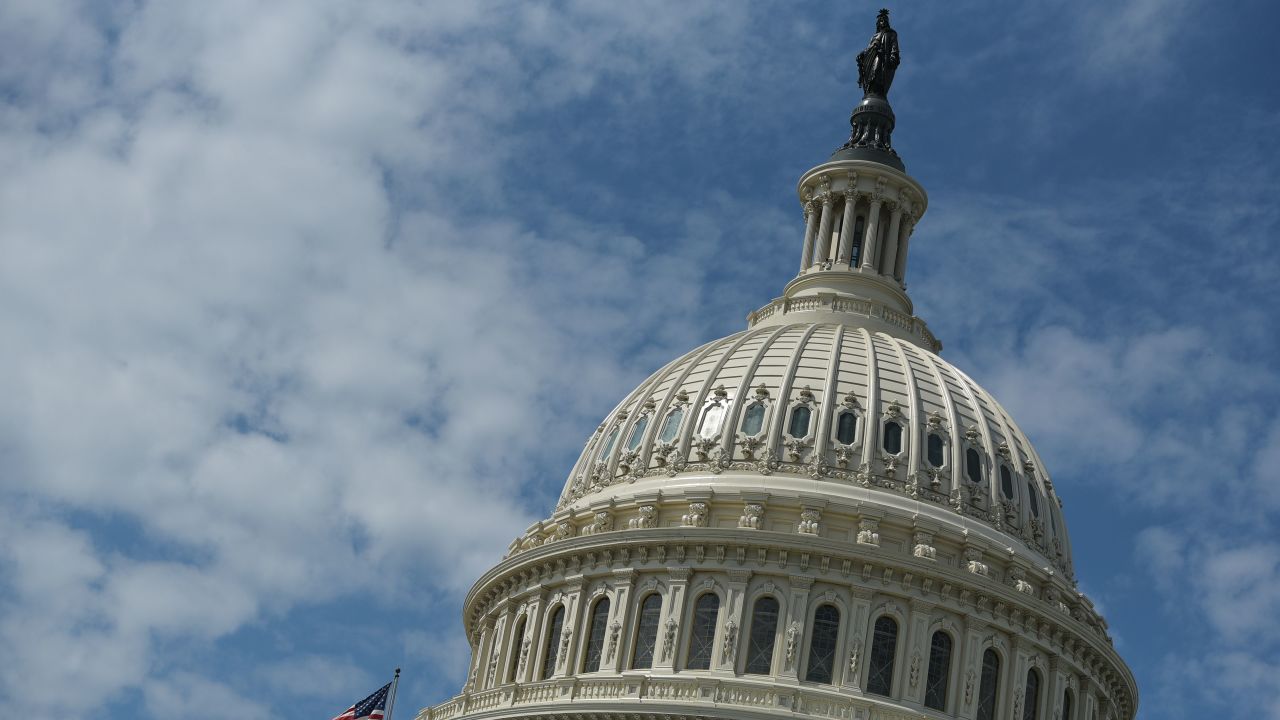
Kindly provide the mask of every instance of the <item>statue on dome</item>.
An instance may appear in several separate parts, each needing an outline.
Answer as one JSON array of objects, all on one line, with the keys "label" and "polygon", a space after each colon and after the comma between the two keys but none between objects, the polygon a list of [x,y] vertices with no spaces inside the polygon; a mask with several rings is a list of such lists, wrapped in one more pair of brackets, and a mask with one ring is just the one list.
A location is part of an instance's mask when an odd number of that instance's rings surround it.
[{"label": "statue on dome", "polygon": [[858,54],[857,61],[859,72],[858,84],[864,91],[865,95],[886,97],[893,80],[896,69],[900,62],[899,46],[896,31],[890,27],[887,9],[881,9],[876,20],[876,31],[865,50]]}]

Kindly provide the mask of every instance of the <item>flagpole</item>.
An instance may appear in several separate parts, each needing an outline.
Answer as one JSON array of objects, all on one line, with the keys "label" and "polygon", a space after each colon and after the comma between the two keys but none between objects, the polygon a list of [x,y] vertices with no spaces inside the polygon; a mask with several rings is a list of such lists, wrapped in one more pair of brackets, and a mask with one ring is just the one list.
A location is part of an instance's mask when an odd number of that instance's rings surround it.
[{"label": "flagpole", "polygon": [[400,668],[396,668],[390,693],[390,699],[386,716],[386,720],[392,720],[392,716],[394,708],[396,693],[398,686],[398,682],[400,675]]}]

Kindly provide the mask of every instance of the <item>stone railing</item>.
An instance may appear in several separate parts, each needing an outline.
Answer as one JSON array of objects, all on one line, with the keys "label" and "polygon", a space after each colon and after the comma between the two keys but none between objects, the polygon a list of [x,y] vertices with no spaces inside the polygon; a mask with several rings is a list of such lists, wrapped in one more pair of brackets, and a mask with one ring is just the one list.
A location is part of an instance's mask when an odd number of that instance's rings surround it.
[{"label": "stone railing", "polygon": [[[897,311],[881,303],[861,298],[852,298],[831,294],[824,294],[815,297],[779,298],[751,313],[747,317],[749,327],[753,327],[766,319],[778,314],[805,313],[824,311],[837,315],[846,314],[877,320],[891,327],[898,328],[919,341],[922,346],[933,352],[939,352],[943,346],[931,332],[923,320]],[[832,321],[839,322],[838,317],[832,317]]]},{"label": "stone railing", "polygon": [[649,711],[660,714],[684,712],[673,706],[688,706],[690,712],[697,713],[700,707],[734,707],[792,717],[797,715],[842,720],[873,717],[879,720],[920,719],[923,714],[884,698],[867,697],[830,687],[779,686],[771,683],[745,679],[699,676],[655,676],[628,674],[617,676],[582,678],[566,678],[530,683],[508,685],[480,692],[465,693],[434,707],[423,709],[416,720],[442,720],[473,715],[501,717],[524,717],[575,711],[574,705],[590,705],[592,714],[601,715],[601,701],[618,704],[618,712],[630,715]]}]

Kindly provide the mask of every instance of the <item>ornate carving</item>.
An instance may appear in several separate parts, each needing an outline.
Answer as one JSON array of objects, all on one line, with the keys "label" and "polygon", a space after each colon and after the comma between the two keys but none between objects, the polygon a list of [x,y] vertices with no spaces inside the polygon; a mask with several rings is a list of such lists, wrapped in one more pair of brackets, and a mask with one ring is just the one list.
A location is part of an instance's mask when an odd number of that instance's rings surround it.
[{"label": "ornate carving", "polygon": [[544,544],[549,544],[553,542],[570,538],[574,535],[574,528],[571,523],[562,521],[558,523],[552,533],[548,535],[544,541]]},{"label": "ornate carving", "polygon": [[614,521],[612,513],[608,511],[598,511],[595,515],[592,523],[582,529],[581,535],[590,535],[612,531],[614,526]]},{"label": "ornate carving", "polygon": [[531,640],[526,635],[521,644],[518,664],[517,673],[518,677],[523,677],[529,654],[531,644]]},{"label": "ornate carving", "polygon": [[755,465],[756,472],[766,476],[771,474],[779,468],[781,463],[777,458],[772,448],[766,448]]},{"label": "ornate carving", "polygon": [[989,567],[983,560],[983,553],[979,548],[969,547],[964,549],[964,555],[968,571],[973,574],[985,577],[989,575]]},{"label": "ornate carving", "polygon": [[610,631],[605,661],[610,663],[615,655],[619,640],[621,628],[621,624],[618,620],[614,620],[610,627]]},{"label": "ornate carving", "polygon": [[911,688],[918,687],[921,661],[921,656],[918,650],[913,653],[910,663],[909,670],[909,684]]},{"label": "ornate carving", "polygon": [[757,503],[746,503],[744,506],[743,514],[740,518],[738,527],[743,528],[756,529],[760,529],[764,510],[763,504]]},{"label": "ornate carving", "polygon": [[821,513],[820,510],[813,508],[806,508],[801,510],[801,519],[796,532],[803,534],[819,534]]},{"label": "ornate carving", "polygon": [[724,637],[723,654],[722,658],[724,662],[732,662],[735,656],[736,645],[738,632],[738,624],[733,620],[729,620],[726,624]]},{"label": "ornate carving", "polygon": [[878,532],[878,528],[879,520],[874,518],[862,518],[859,523],[859,531],[856,540],[858,544],[869,545],[879,547],[880,543],[880,536]]},{"label": "ornate carving", "polygon": [[1025,569],[1015,566],[1010,569],[1010,576],[1014,589],[1025,594],[1034,595],[1034,588],[1026,579]]},{"label": "ornate carving", "polygon": [[929,560],[936,560],[936,549],[933,545],[933,533],[921,530],[917,530],[914,534],[913,538],[914,542],[913,554],[915,557]]},{"label": "ornate carving", "polygon": [[801,624],[797,621],[793,621],[788,628],[786,635],[785,656],[785,669],[790,670],[794,670],[798,648],[798,644],[801,632]]},{"label": "ornate carving", "polygon": [[631,529],[646,529],[656,527],[657,506],[652,504],[640,505],[638,509],[639,516],[629,520],[628,525]]},{"label": "ornate carving", "polygon": [[972,704],[976,678],[976,673],[971,667],[966,674],[964,689],[964,704],[966,707]]},{"label": "ornate carving", "polygon": [[686,527],[705,527],[709,510],[707,502],[691,502],[689,505],[689,512],[682,516],[682,524]]},{"label": "ornate carving", "polygon": [[674,648],[675,641],[678,628],[678,624],[674,618],[668,618],[665,627],[662,655],[664,662],[671,659]]},{"label": "ornate carving", "polygon": [[557,667],[563,667],[566,663],[570,643],[572,636],[572,630],[566,627],[562,633],[557,661]]},{"label": "ornate carving", "polygon": [[856,684],[858,681],[858,676],[860,652],[863,644],[863,637],[860,635],[854,637],[849,657],[848,670],[851,681]]}]

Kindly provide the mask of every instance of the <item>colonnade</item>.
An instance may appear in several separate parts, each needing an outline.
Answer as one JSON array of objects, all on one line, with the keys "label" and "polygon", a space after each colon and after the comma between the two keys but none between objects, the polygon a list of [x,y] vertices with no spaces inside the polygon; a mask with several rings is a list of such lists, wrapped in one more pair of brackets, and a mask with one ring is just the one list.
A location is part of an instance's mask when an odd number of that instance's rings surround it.
[{"label": "colonnade", "polygon": [[[826,269],[845,264],[849,269],[891,277],[899,283],[904,282],[909,239],[920,216],[918,209],[904,201],[885,198],[881,192],[870,193],[854,190],[851,185],[838,195],[827,189],[804,203],[805,234],[800,273],[805,272],[816,266]],[[887,211],[887,227],[883,225]]]}]

